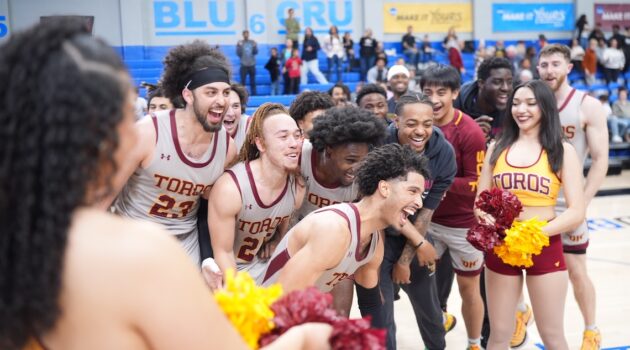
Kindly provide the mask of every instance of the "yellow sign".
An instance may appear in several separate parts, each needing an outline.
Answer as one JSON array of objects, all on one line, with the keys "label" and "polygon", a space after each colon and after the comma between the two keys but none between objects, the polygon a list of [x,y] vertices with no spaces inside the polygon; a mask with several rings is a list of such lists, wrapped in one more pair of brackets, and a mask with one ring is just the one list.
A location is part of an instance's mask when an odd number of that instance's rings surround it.
[{"label": "yellow sign", "polygon": [[461,32],[473,32],[472,19],[472,8],[470,3],[452,3],[440,4],[424,3],[420,4],[408,3],[389,3],[385,2],[383,6],[384,22],[384,33],[389,34],[393,34],[406,33],[408,25],[412,25],[415,33],[446,33],[450,27],[455,27],[456,31]]}]

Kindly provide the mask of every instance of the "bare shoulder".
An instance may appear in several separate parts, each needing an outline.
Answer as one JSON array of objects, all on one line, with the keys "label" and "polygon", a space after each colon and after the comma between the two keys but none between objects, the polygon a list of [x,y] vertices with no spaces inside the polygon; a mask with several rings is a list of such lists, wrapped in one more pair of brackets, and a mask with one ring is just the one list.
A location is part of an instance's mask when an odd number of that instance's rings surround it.
[{"label": "bare shoulder", "polygon": [[350,238],[348,222],[346,218],[333,210],[326,210],[310,214],[300,221],[294,228],[300,236],[314,236],[325,241],[334,240],[340,243],[347,239],[349,242]]},{"label": "bare shoulder", "polygon": [[602,105],[600,101],[590,95],[586,95],[581,105],[582,118],[584,118],[584,121],[588,124],[595,119],[605,119],[604,110]]}]

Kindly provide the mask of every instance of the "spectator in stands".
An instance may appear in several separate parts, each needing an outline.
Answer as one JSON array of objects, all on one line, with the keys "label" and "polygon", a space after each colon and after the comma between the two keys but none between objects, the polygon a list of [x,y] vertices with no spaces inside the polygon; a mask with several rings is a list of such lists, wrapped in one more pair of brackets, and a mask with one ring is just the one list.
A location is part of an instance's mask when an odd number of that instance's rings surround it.
[{"label": "spectator in stands", "polygon": [[612,107],[612,114],[610,118],[610,128],[612,135],[612,142],[621,142],[625,139],[626,142],[630,142],[630,134],[628,133],[630,125],[630,104],[628,101],[628,90],[624,87],[620,87],[618,90],[618,98],[614,103]]},{"label": "spectator in stands", "polygon": [[364,36],[360,40],[360,51],[359,55],[360,63],[360,81],[366,81],[366,76],[367,72],[370,67],[374,66],[376,58],[376,49],[378,42],[376,39],[372,38],[372,30],[368,28],[364,31]]},{"label": "spectator in stands", "polygon": [[357,66],[354,48],[354,42],[351,36],[350,32],[346,31],[342,39],[345,53],[345,58],[347,62],[347,72],[351,71],[352,68]]},{"label": "spectator in stands", "polygon": [[247,76],[249,76],[250,84],[250,89],[251,95],[256,95],[256,83],[255,79],[256,73],[256,60],[255,56],[257,55],[258,51],[257,43],[253,40],[249,39],[249,31],[245,29],[242,33],[243,39],[238,41],[236,50],[237,54],[240,59],[240,80],[241,84],[245,85]]},{"label": "spectator in stands", "polygon": [[495,46],[496,50],[495,53],[495,57],[506,57],[506,50],[504,41],[499,39],[499,40],[496,41]]},{"label": "spectator in stands", "polygon": [[329,89],[328,93],[332,98],[335,104],[338,108],[340,106],[353,105],[351,98],[351,93],[349,87],[341,82],[337,82],[331,89]]},{"label": "spectator in stands", "polygon": [[517,83],[519,84],[527,82],[533,79],[533,74],[531,70],[527,69],[522,69],[519,73]]},{"label": "spectator in stands", "polygon": [[285,67],[287,71],[287,75],[289,79],[288,90],[288,94],[298,94],[301,77],[301,73],[303,72],[303,62],[300,58],[300,54],[298,48],[293,48],[292,57],[286,62]]},{"label": "spectator in stands", "polygon": [[454,45],[458,45],[458,38],[455,31],[455,27],[453,26],[448,29],[448,31],[446,36],[444,39],[442,45],[447,52],[449,48]]},{"label": "spectator in stands", "polygon": [[271,88],[270,95],[279,95],[279,86],[280,64],[280,60],[278,55],[278,51],[276,47],[272,47],[270,53],[270,57],[268,61],[265,65],[264,68],[269,71],[271,83]]},{"label": "spectator in stands", "polygon": [[618,47],[618,42],[614,36],[610,41],[610,46],[603,51],[602,58],[602,63],[604,67],[604,72],[607,85],[612,82],[616,83],[618,79],[620,72],[624,68],[625,64],[625,58],[624,54]]},{"label": "spectator in stands", "polygon": [[539,34],[538,38],[538,45],[539,49],[541,49],[547,45],[549,44],[547,39],[545,35],[543,34]]},{"label": "spectator in stands", "polygon": [[589,47],[585,51],[584,57],[582,62],[584,70],[585,80],[586,85],[590,85],[594,84],[595,80],[595,76],[597,72],[597,48],[598,44],[596,39],[589,39]]},{"label": "spectator in stands", "polygon": [[409,25],[407,28],[407,32],[402,38],[401,42],[404,55],[407,57],[407,62],[416,68],[419,61],[419,56],[420,54],[418,49],[416,46],[416,40],[413,34],[413,26]]},{"label": "spectator in stands", "polygon": [[292,42],[292,47],[298,48],[299,43],[298,42],[298,37],[300,30],[300,25],[296,18],[294,18],[294,8],[289,8],[287,12],[289,16],[285,19],[286,39],[293,41]]},{"label": "spectator in stands", "polygon": [[[288,70],[286,66],[286,61],[290,59],[293,53],[293,41],[287,38],[285,48],[283,48],[280,55],[280,59],[282,67],[282,72],[284,85],[283,90],[283,94],[289,94],[290,86],[290,79],[288,74]],[[295,48],[297,49],[298,47],[296,44]]]},{"label": "spectator in stands", "polygon": [[429,38],[428,34],[423,35],[423,40],[421,44],[421,54],[420,58],[422,63],[426,63],[432,61],[433,59],[433,54],[434,50],[430,41]]},{"label": "spectator in stands", "polygon": [[326,93],[318,91],[306,91],[299,94],[291,104],[289,111],[290,115],[297,123],[300,128],[303,132],[305,138],[309,138],[309,133],[313,126],[313,119],[322,114],[328,109],[334,107],[334,102],[331,96]]},{"label": "spectator in stands", "polygon": [[454,103],[454,107],[471,116],[481,127],[487,138],[493,138],[500,130],[503,123],[503,115],[507,105],[508,95],[512,92],[513,78],[513,67],[507,59],[503,58],[492,57],[483,61],[477,72],[478,80],[467,83],[462,86],[459,94]]},{"label": "spectator in stands", "polygon": [[390,125],[395,118],[395,114],[389,114],[388,111],[386,90],[376,84],[365,84],[357,94],[356,101],[357,105],[361,108],[369,110],[378,117],[383,119]]},{"label": "spectator in stands", "polygon": [[451,39],[447,44],[448,56],[450,65],[454,67],[459,73],[461,77],[465,72],[460,47],[461,49],[460,43]]},{"label": "spectator in stands", "polygon": [[584,34],[588,24],[587,18],[585,14],[582,14],[578,19],[576,22],[575,26],[576,26],[574,39],[577,39],[580,45],[584,47],[586,46],[586,37]]},{"label": "spectator in stands", "polygon": [[571,46],[571,62],[575,71],[579,73],[583,73],[584,69],[583,68],[583,61],[585,53],[584,49],[579,43],[578,39],[572,39]]},{"label": "spectator in stands", "polygon": [[147,113],[147,100],[139,95],[139,89],[140,88],[136,87],[133,89],[134,93],[134,109],[136,117],[136,120],[139,120],[143,118]]},{"label": "spectator in stands", "polygon": [[148,113],[153,113],[157,111],[174,109],[174,105],[168,97],[166,97],[161,87],[157,86],[153,89],[149,91],[148,96],[147,108],[148,106]]},{"label": "spectator in stands", "polygon": [[375,51],[376,59],[381,58],[383,58],[385,61],[386,66],[388,63],[388,59],[387,55],[384,50],[384,46],[383,42],[378,42],[376,46]]},{"label": "spectator in stands", "polygon": [[595,39],[599,42],[600,39],[605,39],[603,32],[601,29],[601,24],[599,23],[595,23],[595,27],[592,30],[588,37],[589,40],[594,39]]},{"label": "spectator in stands", "polygon": [[369,70],[367,74],[367,82],[370,83],[387,82],[387,73],[388,69],[385,65],[385,61],[382,57],[376,60],[376,65]]},{"label": "spectator in stands", "polygon": [[620,33],[620,26],[617,24],[613,24],[612,27],[612,34],[610,38],[609,39],[609,46],[611,46],[613,38],[617,40],[617,44],[619,48],[623,48],[625,45],[626,36],[624,34]]},{"label": "spectator in stands", "polygon": [[388,71],[387,75],[387,79],[389,87],[393,94],[393,95],[388,101],[388,113],[395,113],[396,108],[396,104],[399,98],[407,92],[408,90],[410,74],[408,69],[403,65],[393,65]]},{"label": "spectator in stands", "polygon": [[315,77],[319,84],[325,84],[329,83],[319,69],[319,62],[317,53],[320,49],[320,44],[317,38],[315,37],[311,28],[307,27],[305,30],[305,34],[303,44],[303,49],[301,57],[302,61],[301,80],[301,84],[308,84],[308,72],[310,71]]},{"label": "spectator in stands", "polygon": [[342,40],[338,32],[338,28],[334,25],[329,28],[329,33],[324,41],[323,50],[326,53],[328,66],[327,69],[327,77],[328,81],[331,81],[331,75],[334,66],[336,66],[337,82],[342,81],[342,62],[345,56],[345,52]]}]

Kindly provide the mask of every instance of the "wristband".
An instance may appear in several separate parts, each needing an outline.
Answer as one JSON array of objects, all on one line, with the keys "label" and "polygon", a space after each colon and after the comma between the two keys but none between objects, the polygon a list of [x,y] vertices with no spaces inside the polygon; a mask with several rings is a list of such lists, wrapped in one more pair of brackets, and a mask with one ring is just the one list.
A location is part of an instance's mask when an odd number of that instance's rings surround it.
[{"label": "wristband", "polygon": [[424,238],[422,241],[415,246],[414,245],[414,250],[416,250],[420,248],[423,244],[425,242]]}]

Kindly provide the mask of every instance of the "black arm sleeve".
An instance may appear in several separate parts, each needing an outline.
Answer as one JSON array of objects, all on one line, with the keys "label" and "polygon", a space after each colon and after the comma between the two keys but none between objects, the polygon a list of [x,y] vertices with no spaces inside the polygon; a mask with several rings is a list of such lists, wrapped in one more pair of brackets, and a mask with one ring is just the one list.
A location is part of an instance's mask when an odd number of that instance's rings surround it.
[{"label": "black arm sleeve", "polygon": [[371,326],[374,328],[386,328],[384,310],[384,305],[382,301],[380,289],[379,285],[369,289],[363,287],[359,284],[355,282],[358,306],[361,313],[362,317],[371,316]]}]

